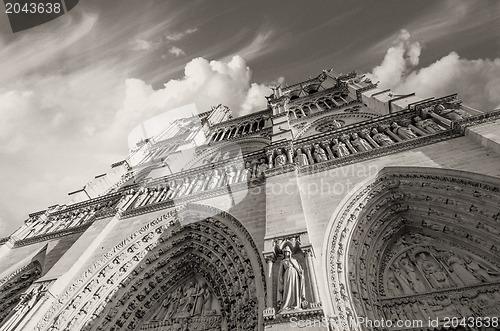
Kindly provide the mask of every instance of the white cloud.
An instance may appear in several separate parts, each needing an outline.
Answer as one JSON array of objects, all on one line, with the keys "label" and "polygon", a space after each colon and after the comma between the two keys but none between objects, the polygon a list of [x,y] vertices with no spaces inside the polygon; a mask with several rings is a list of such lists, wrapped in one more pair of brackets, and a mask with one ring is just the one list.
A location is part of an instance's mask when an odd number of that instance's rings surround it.
[{"label": "white cloud", "polygon": [[192,28],[181,32],[175,32],[166,34],[164,38],[168,41],[178,41],[185,37],[186,36],[193,33],[197,31],[197,28]]},{"label": "white cloud", "polygon": [[151,41],[141,40],[143,39],[138,39],[134,41],[133,50],[148,50],[152,48],[153,44]]},{"label": "white cloud", "polygon": [[177,56],[185,55],[186,54],[183,50],[179,48],[174,46],[175,47],[172,47],[169,51],[169,53],[174,55]]},{"label": "white cloud", "polygon": [[277,41],[272,42],[272,38],[274,34],[272,30],[266,30],[258,33],[255,37],[249,44],[242,48],[236,51],[231,55],[224,58],[226,60],[230,59],[233,56],[238,55],[242,57],[247,60],[251,60],[256,58],[260,56],[271,52],[280,46],[282,44]]},{"label": "white cloud", "polygon": [[419,96],[424,98],[433,96],[437,97],[455,93],[468,105],[483,110],[492,110],[500,107],[500,58],[490,59],[480,59],[470,60],[462,58],[455,52],[451,52],[447,55],[426,67],[417,69],[421,50],[419,43],[411,41],[411,36],[406,30],[402,30],[398,37],[394,46],[389,48],[381,65],[375,67],[368,77],[375,82],[380,81],[380,86],[384,88],[390,88],[399,93],[405,93],[414,92]]},{"label": "white cloud", "polygon": [[125,97],[122,108],[116,114],[112,131],[120,131],[129,130],[146,119],[171,109],[195,102],[198,111],[203,112],[209,110],[213,106],[221,103],[231,108],[234,117],[265,109],[267,105],[265,96],[270,94],[271,90],[264,84],[250,83],[251,77],[251,72],[244,59],[239,56],[235,56],[229,61],[211,61],[201,58],[192,59],[185,67],[184,78],[169,80],[162,89],[156,90],[142,80],[136,79],[127,79]]}]

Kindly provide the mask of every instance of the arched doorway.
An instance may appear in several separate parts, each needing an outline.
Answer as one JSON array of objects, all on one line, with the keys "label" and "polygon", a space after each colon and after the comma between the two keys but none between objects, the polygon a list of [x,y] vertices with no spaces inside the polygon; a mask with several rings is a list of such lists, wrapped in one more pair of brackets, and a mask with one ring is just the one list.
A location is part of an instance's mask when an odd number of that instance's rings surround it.
[{"label": "arched doorway", "polygon": [[[353,320],[365,322],[357,324],[357,329],[374,329],[378,326],[370,322],[386,320],[395,329],[406,330],[445,326],[446,318],[472,318],[473,324],[479,318],[489,318],[491,324],[500,312],[500,231],[498,225],[500,218],[500,180],[492,177],[458,171],[414,167],[416,168],[386,168],[373,180],[360,189],[339,208],[332,222],[327,243],[327,272],[333,314],[343,321]],[[356,329],[352,327],[340,327],[336,329]],[[438,318],[440,323],[429,325]]]},{"label": "arched doorway", "polygon": [[240,330],[255,329],[262,324],[259,312],[263,310],[265,288],[263,268],[259,253],[250,235],[236,219],[227,213],[205,206],[192,204],[179,211],[172,211],[158,218],[128,237],[87,270],[52,307],[44,318],[48,323],[40,322],[38,330],[214,330]]}]

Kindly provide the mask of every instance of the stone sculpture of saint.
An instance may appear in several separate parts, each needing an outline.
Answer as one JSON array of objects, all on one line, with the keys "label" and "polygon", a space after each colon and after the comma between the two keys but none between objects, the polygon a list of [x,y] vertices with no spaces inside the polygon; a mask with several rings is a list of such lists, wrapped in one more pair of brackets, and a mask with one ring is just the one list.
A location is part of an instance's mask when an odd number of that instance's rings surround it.
[{"label": "stone sculpture of saint", "polygon": [[415,118],[414,116],[415,126],[429,133],[434,133],[438,132],[442,130],[434,121],[430,119],[422,120],[422,118],[418,116],[416,116]]},{"label": "stone sculpture of saint", "polygon": [[199,174],[193,187],[191,191],[191,194],[195,194],[196,193],[202,189],[205,182],[205,176],[202,172],[202,174]]},{"label": "stone sculpture of saint", "polygon": [[461,109],[452,109],[454,108],[448,109],[444,106],[440,104],[441,105],[437,105],[434,109],[434,111],[436,114],[453,121],[460,120],[470,117],[472,116],[465,111]]},{"label": "stone sculpture of saint", "polygon": [[209,189],[213,189],[217,187],[219,182],[221,178],[221,175],[219,170],[217,169],[216,168],[213,172],[211,180],[210,180],[207,188]]},{"label": "stone sculpture of saint", "polygon": [[332,150],[336,153],[338,157],[341,157],[349,155],[350,153],[346,146],[346,144],[340,141],[336,138],[334,138],[333,140],[334,146],[333,144]]},{"label": "stone sculpture of saint", "polygon": [[265,158],[261,158],[259,163],[256,168],[256,178],[261,178],[265,176],[265,170],[268,169],[268,166],[266,162]]},{"label": "stone sculpture of saint", "polygon": [[382,146],[388,146],[394,144],[394,142],[386,135],[382,133],[379,133],[377,129],[375,128],[372,129],[373,138],[376,142]]},{"label": "stone sculpture of saint", "polygon": [[297,155],[295,159],[299,166],[304,166],[309,165],[309,162],[307,158],[307,155],[303,153],[302,149],[300,148],[298,148],[297,151]]},{"label": "stone sculpture of saint", "polygon": [[417,275],[415,271],[415,269],[412,262],[408,259],[407,258],[403,258],[402,260],[401,258],[401,265],[405,272],[406,272],[410,285],[415,292],[421,292],[425,291],[425,287],[424,285]]},{"label": "stone sculpture of saint", "polygon": [[227,170],[227,178],[228,184],[233,184],[236,180],[237,171],[235,167],[234,166],[230,166]]},{"label": "stone sculpture of saint", "polygon": [[417,138],[417,137],[413,131],[408,127],[403,127],[398,124],[399,123],[393,122],[391,125],[392,131],[397,135],[404,139],[410,139]]},{"label": "stone sculpture of saint", "polygon": [[277,155],[275,159],[275,165],[278,166],[282,166],[286,164],[286,157],[283,153],[281,149],[278,149],[277,151]]},{"label": "stone sculpture of saint", "polygon": [[314,157],[317,163],[324,162],[322,161],[327,161],[328,159],[327,155],[323,148],[320,147],[319,144],[314,144]]},{"label": "stone sculpture of saint", "polygon": [[292,252],[289,246],[286,246],[283,250],[284,257],[281,263],[278,275],[279,280],[278,287],[279,292],[278,295],[278,301],[282,302],[281,310],[300,309],[302,301],[305,300],[305,296],[304,273],[302,268],[296,259],[292,257]]},{"label": "stone sculpture of saint", "polygon": [[185,293],[186,301],[182,310],[184,312],[190,312],[194,305],[198,294],[198,286],[192,281],[191,281]]},{"label": "stone sculpture of saint", "polygon": [[366,140],[360,137],[359,136],[357,133],[352,133],[352,137],[353,139],[351,143],[359,152],[363,152],[365,151],[372,150],[373,148]]}]

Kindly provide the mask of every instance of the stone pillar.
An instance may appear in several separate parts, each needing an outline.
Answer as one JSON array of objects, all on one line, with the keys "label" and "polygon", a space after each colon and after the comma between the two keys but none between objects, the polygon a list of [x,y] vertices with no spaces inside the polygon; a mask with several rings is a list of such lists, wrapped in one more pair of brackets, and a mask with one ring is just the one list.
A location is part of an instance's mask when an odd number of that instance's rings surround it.
[{"label": "stone pillar", "polygon": [[304,146],[303,149],[305,151],[307,156],[309,160],[309,164],[311,165],[315,163],[311,153],[311,149],[310,146]]},{"label": "stone pillar", "polygon": [[293,152],[292,148],[288,148],[284,150],[286,150],[286,153],[288,157],[288,162],[286,163],[290,164],[293,163]]},{"label": "stone pillar", "polygon": [[270,150],[272,151],[267,151],[266,154],[268,158],[268,161],[269,169],[273,168],[273,157],[274,151]]},{"label": "stone pillar", "polygon": [[276,259],[274,253],[265,253],[264,256],[267,266],[266,281],[267,285],[266,288],[267,292],[266,294],[267,306],[264,311],[263,316],[270,317],[275,315],[275,303],[273,299],[273,265]]},{"label": "stone pillar", "polygon": [[357,152],[355,148],[353,147],[349,138],[349,135],[345,134],[344,133],[341,137],[340,135],[340,141],[344,142],[352,154],[355,154]]},{"label": "stone pillar", "polygon": [[305,247],[307,248],[302,248],[302,252],[303,251],[306,258],[306,264],[308,271],[309,280],[310,280],[312,298],[311,307],[316,306],[320,306],[320,300],[317,283],[316,282],[316,276],[313,261],[313,255],[314,255],[312,247]]},{"label": "stone pillar", "polygon": [[381,147],[373,140],[373,139],[370,135],[368,129],[363,129],[360,133],[360,135],[364,138],[375,148]]}]

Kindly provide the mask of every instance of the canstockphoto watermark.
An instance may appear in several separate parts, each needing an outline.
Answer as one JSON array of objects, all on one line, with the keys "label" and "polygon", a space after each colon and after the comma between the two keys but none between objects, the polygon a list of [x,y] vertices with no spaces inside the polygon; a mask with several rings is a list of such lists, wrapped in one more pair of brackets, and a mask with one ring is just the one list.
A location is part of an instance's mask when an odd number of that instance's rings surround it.
[{"label": "canstockphoto watermark", "polygon": [[404,328],[419,328],[428,324],[421,320],[401,320],[371,319],[362,316],[355,318],[341,319],[333,317],[328,318],[324,317],[320,319],[300,319],[297,317],[290,317],[290,326],[293,328],[299,328],[324,327],[326,328],[331,327],[335,328],[337,327],[360,328],[395,328],[399,329]]}]

